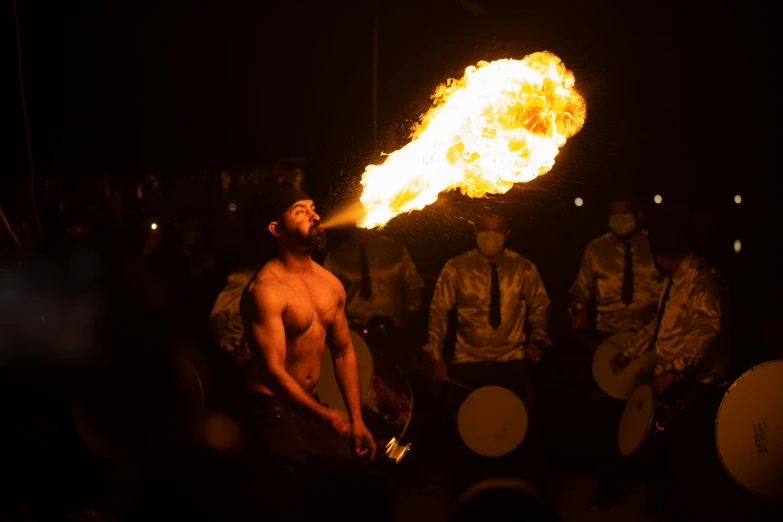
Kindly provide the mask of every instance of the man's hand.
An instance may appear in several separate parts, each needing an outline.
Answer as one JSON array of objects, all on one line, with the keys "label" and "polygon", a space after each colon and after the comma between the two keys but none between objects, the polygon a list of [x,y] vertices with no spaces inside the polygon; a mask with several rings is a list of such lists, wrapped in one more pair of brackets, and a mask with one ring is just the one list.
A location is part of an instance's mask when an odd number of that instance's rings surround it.
[{"label": "man's hand", "polygon": [[338,433],[343,436],[347,435],[351,430],[352,426],[348,419],[347,415],[342,411],[334,409],[329,409],[326,415],[326,419],[334,430]]},{"label": "man's hand", "polygon": [[650,382],[650,386],[656,394],[661,395],[665,392],[668,387],[673,383],[674,379],[674,374],[670,372],[666,372],[657,376]]},{"label": "man's hand", "polygon": [[354,447],[355,455],[360,457],[366,455],[369,451],[371,460],[375,458],[376,450],[376,445],[373,437],[361,418],[354,421],[350,431],[354,442]]},{"label": "man's hand", "polygon": [[621,351],[610,363],[611,368],[614,374],[616,374],[623,370],[630,362],[630,358],[626,357]]},{"label": "man's hand", "polygon": [[445,362],[441,360],[437,361],[431,362],[428,365],[428,372],[431,379],[436,382],[444,382],[448,380],[448,373],[447,366]]},{"label": "man's hand", "polygon": [[529,358],[534,361],[539,361],[543,356],[543,352],[535,342],[531,341],[527,344],[526,353]]},{"label": "man's hand", "polygon": [[572,316],[571,323],[572,329],[576,330],[581,329],[589,329],[589,324],[587,311],[581,310],[576,313]]}]

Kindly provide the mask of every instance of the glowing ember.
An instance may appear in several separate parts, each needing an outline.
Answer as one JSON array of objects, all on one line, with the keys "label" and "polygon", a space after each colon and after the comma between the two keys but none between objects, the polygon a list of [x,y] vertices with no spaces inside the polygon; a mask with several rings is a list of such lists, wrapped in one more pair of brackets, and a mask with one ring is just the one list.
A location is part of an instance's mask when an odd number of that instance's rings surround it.
[{"label": "glowing ember", "polygon": [[364,189],[360,200],[366,212],[359,225],[368,228],[382,226],[398,214],[420,209],[436,201],[439,193],[458,188],[469,197],[481,197],[488,193],[506,193],[516,182],[527,182],[552,169],[560,147],[583,126],[586,115],[586,103],[574,88],[575,78],[556,55],[548,52],[538,52],[519,60],[505,59],[469,67],[460,81],[451,79],[437,89],[433,98],[433,106],[415,127],[410,144],[389,155],[383,165],[367,165],[362,181]]}]

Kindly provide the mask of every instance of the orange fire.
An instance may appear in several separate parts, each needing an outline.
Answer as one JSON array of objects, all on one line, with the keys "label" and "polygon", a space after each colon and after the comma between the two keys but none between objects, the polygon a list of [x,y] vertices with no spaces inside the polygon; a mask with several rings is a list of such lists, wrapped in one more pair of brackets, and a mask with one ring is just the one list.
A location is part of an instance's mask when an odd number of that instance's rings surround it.
[{"label": "orange fire", "polygon": [[483,61],[467,68],[462,80],[451,79],[438,87],[433,97],[433,105],[414,128],[411,142],[388,156],[383,164],[367,166],[362,179],[363,191],[361,200],[365,213],[359,225],[366,228],[382,226],[399,214],[421,209],[435,201],[441,192],[458,188],[469,197],[482,197],[488,193],[505,193],[516,183],[529,181],[551,170],[560,147],[583,127],[586,115],[586,103],[574,88],[575,78],[558,57],[548,52],[537,52],[519,60],[504,59],[489,63]]}]

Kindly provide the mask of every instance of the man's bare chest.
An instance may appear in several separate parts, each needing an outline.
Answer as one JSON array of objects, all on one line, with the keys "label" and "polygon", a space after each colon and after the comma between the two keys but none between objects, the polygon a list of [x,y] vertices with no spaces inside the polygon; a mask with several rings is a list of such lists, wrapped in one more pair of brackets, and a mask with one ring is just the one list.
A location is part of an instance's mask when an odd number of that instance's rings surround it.
[{"label": "man's bare chest", "polygon": [[315,282],[299,282],[290,286],[286,309],[283,315],[283,320],[287,336],[296,337],[310,330],[314,325],[327,329],[331,327],[335,320],[338,308],[338,295],[329,286]]}]

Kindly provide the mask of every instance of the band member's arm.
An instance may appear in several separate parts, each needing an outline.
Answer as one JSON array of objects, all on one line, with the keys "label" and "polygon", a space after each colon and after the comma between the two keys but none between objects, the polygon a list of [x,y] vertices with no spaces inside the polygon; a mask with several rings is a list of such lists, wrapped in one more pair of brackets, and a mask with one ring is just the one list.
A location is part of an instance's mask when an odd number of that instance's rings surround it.
[{"label": "band member's arm", "polygon": [[282,318],[287,302],[280,290],[273,285],[261,285],[249,296],[252,308],[246,321],[248,342],[252,357],[263,361],[262,368],[266,372],[268,385],[274,394],[302,406],[324,418],[329,418],[330,409],[321,404],[302,388],[300,384],[285,369],[286,349],[285,329]]},{"label": "band member's arm", "polygon": [[430,307],[428,333],[428,342],[423,349],[432,362],[443,360],[443,347],[448,325],[448,314],[455,305],[458,291],[458,272],[450,260],[444,267],[436,283],[434,293]]},{"label": "band member's arm", "polygon": [[691,329],[685,336],[682,348],[671,361],[660,365],[656,368],[656,374],[670,372],[679,375],[698,365],[713,345],[721,330],[723,295],[720,285],[716,279],[708,274],[698,276],[694,282],[688,298],[687,306]]},{"label": "band member's arm", "polygon": [[414,263],[407,250],[403,247],[402,263],[403,269],[405,304],[408,312],[413,313],[417,312],[421,306],[421,290],[424,285],[423,281]]},{"label": "band member's arm", "polygon": [[246,270],[229,275],[223,288],[217,297],[210,315],[209,324],[214,340],[222,351],[231,355],[234,361],[238,363],[246,361],[250,355],[247,347],[242,319],[240,312],[240,300],[244,289],[252,278],[253,270]]},{"label": "band member's arm", "polygon": [[528,320],[532,329],[530,340],[540,345],[551,346],[551,341],[549,337],[549,323],[550,301],[540,275],[535,266],[531,263],[530,267],[525,273],[522,280],[522,290],[527,302],[528,312]]},{"label": "band member's arm", "polygon": [[570,291],[572,298],[569,308],[569,315],[572,316],[581,311],[587,311],[591,302],[594,290],[594,278],[592,266],[590,250],[586,249],[584,254],[575,280]]},{"label": "band member's arm", "polygon": [[622,354],[627,358],[634,358],[641,354],[650,345],[656,326],[656,321],[654,320],[645,325],[636,335],[635,339],[628,347],[623,350]]},{"label": "band member's arm", "polygon": [[352,342],[349,327],[344,308],[346,299],[344,290],[340,285],[339,290],[341,294],[339,301],[337,314],[334,323],[327,333],[327,344],[331,351],[336,379],[353,422],[361,421],[361,399],[357,357]]}]

